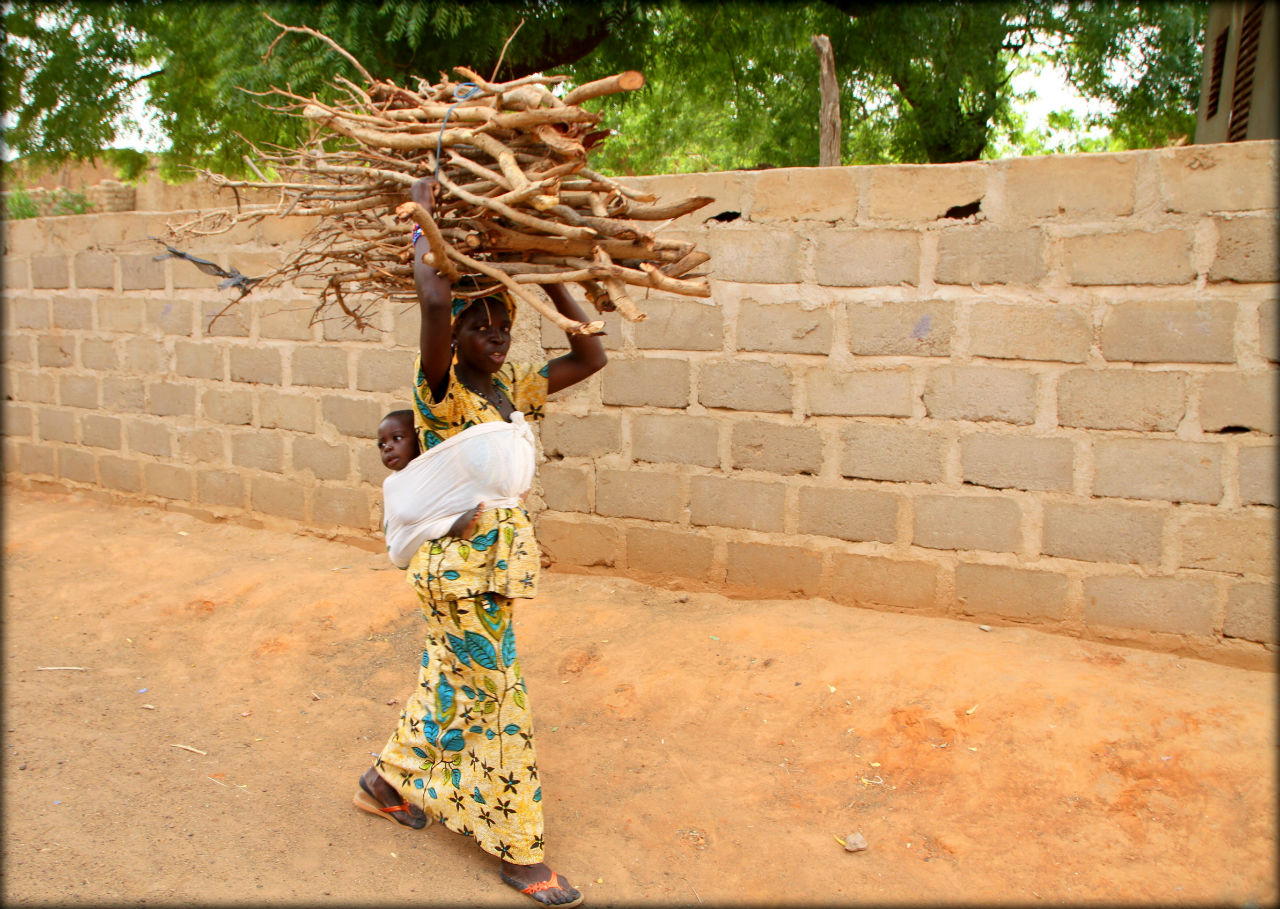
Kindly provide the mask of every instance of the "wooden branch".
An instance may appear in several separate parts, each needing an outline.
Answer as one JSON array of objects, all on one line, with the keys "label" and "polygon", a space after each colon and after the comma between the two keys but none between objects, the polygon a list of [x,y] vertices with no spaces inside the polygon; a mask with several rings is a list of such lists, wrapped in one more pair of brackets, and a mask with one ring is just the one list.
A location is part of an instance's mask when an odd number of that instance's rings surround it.
[{"label": "wooden branch", "polygon": [[575,239],[589,239],[595,236],[595,231],[589,228],[568,226],[535,217],[490,199],[473,195],[453,184],[442,171],[439,177],[440,184],[464,200],[491,210],[513,221],[545,232]]},{"label": "wooden branch", "polygon": [[479,273],[484,274],[499,281],[518,299],[527,303],[567,333],[572,334],[597,334],[603,331],[603,322],[584,323],[572,320],[566,317],[536,295],[531,294],[500,270],[473,259],[450,247],[447,247],[448,254],[456,261]]},{"label": "wooden branch", "polygon": [[675,262],[663,266],[660,270],[669,277],[678,278],[710,259],[710,255],[702,251],[692,251]]},{"label": "wooden branch", "polygon": [[617,217],[636,220],[665,220],[674,219],[690,213],[714,201],[714,197],[698,196],[682,200],[677,200],[661,204],[635,204],[629,203],[617,213]]},{"label": "wooden branch", "polygon": [[305,34],[322,40],[347,59],[358,71],[368,84],[375,81],[365,68],[347,51],[326,35],[308,27],[302,26],[287,26],[279,22],[264,12],[265,17],[284,32],[288,32]]},{"label": "wooden branch", "polygon": [[447,255],[448,244],[442,235],[438,226],[426,209],[416,202],[410,200],[400,205],[396,210],[397,217],[401,219],[411,218],[419,225],[428,239],[432,258],[431,263],[438,273],[451,284],[455,283],[459,277],[457,270]]},{"label": "wooden branch", "polygon": [[570,106],[579,104],[587,100],[605,95],[626,91],[638,90],[646,83],[643,74],[637,71],[625,71],[623,73],[586,83],[570,91],[563,99],[565,105]]},{"label": "wooden branch", "polygon": [[616,311],[629,321],[636,322],[643,321],[647,315],[640,310],[626,293],[624,282],[611,275],[615,267],[607,252],[598,245],[594,250],[595,261],[602,270],[611,274],[603,279],[603,285]]}]

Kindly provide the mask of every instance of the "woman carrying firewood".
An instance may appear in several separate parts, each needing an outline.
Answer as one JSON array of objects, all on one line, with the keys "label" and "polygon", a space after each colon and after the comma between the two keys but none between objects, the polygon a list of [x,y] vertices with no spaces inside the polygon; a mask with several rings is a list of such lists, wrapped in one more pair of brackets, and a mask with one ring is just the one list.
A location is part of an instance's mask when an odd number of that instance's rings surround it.
[{"label": "woman carrying firewood", "polygon": [[[487,507],[481,506],[467,533],[426,541],[411,559],[406,577],[417,593],[429,627],[418,684],[385,748],[361,778],[355,805],[406,826],[420,828],[435,818],[449,829],[474,838],[482,849],[501,859],[501,879],[544,905],[571,907],[582,903],[582,894],[544,863],[542,800],[528,696],[517,658],[512,621],[514,601],[536,595],[540,554],[524,507]],[[480,422],[510,421],[517,410],[531,419],[541,418],[546,396],[584,380],[606,364],[606,354],[598,336],[568,334],[569,353],[543,364],[507,363],[515,301],[502,290],[475,300],[454,296],[451,284],[423,259],[429,244],[414,230],[414,279],[421,315],[420,353],[414,391],[414,426],[422,452]],[[558,312],[580,324],[587,319],[560,283],[544,286]],[[431,214],[435,181],[421,178],[410,187],[411,199]]]}]

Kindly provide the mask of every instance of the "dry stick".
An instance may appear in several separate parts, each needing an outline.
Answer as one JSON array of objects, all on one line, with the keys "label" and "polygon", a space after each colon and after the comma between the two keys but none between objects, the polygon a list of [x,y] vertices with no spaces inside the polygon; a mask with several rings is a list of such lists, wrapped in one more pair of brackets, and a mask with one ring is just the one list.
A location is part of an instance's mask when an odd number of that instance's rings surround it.
[{"label": "dry stick", "polygon": [[638,241],[649,247],[654,240],[653,235],[625,222],[612,219],[583,215],[567,205],[557,205],[548,210],[572,225],[591,228],[600,234],[616,239]]},{"label": "dry stick", "polygon": [[522,26],[524,25],[526,20],[523,16],[519,23],[505,41],[497,61],[490,79],[495,79],[509,45]]},{"label": "dry stick", "polygon": [[504,176],[475,162],[453,149],[448,149],[451,163],[454,163],[476,175],[483,177],[490,182],[507,190],[511,190],[512,186]]},{"label": "dry stick", "polygon": [[589,99],[623,91],[633,91],[642,87],[645,83],[645,77],[639,71],[625,71],[623,73],[586,83],[570,91],[563,99],[566,106],[573,106]]},{"label": "dry stick", "polygon": [[592,268],[569,271],[557,271],[523,274],[511,271],[523,267],[534,267],[521,263],[514,263],[505,267],[499,264],[494,266],[512,275],[513,282],[524,284],[579,283],[585,281],[607,279],[608,273],[601,269]]},{"label": "dry stick", "polygon": [[476,133],[473,138],[471,144],[492,157],[497,161],[502,172],[513,190],[521,190],[528,186],[530,181],[521,169],[510,149],[493,137],[482,133]]},{"label": "dry stick", "polygon": [[[664,290],[688,296],[708,297],[712,295],[709,285],[704,281],[683,280],[669,277],[661,272],[658,267],[646,262],[640,262],[640,270],[630,268],[613,263],[610,267],[611,275],[630,285]],[[587,267],[592,263],[586,260],[567,258],[567,264],[579,267]]]},{"label": "dry stick", "polygon": [[[627,294],[623,282],[611,274],[603,280],[603,284],[615,309],[625,318],[629,321],[636,322],[642,321],[646,318],[646,314],[640,311],[635,304]],[[595,246],[594,253],[595,261],[602,269],[611,273],[615,266],[607,252],[601,246]]]},{"label": "dry stick", "polygon": [[411,218],[421,227],[429,242],[433,265],[439,274],[452,284],[458,281],[459,274],[447,255],[448,245],[434,219],[418,202],[409,201],[400,205],[396,210],[397,218]]},{"label": "dry stick", "polygon": [[559,153],[568,156],[581,157],[585,158],[585,149],[580,140],[563,134],[553,126],[549,124],[541,124],[535,128],[534,133],[545,145]]},{"label": "dry stick", "polygon": [[486,264],[473,259],[450,247],[446,247],[448,254],[457,261],[476,271],[498,280],[517,298],[526,302],[568,334],[600,334],[603,329],[603,322],[584,323],[572,320],[557,311],[535,295],[529,293],[503,272]]},{"label": "dry stick", "polygon": [[[527,234],[485,221],[476,225],[485,233],[488,244],[499,249],[515,251],[539,251],[551,254],[582,256],[591,256],[594,245],[602,247],[615,259],[639,259],[662,258],[666,253],[624,241],[607,238],[598,238],[593,241],[583,241],[557,236]],[[670,262],[680,257],[672,256]]]},{"label": "dry stick", "polygon": [[412,185],[418,178],[409,174],[377,168],[326,164],[322,162],[317,162],[311,166],[317,171],[321,173],[343,174],[353,176],[361,176],[368,175],[380,178],[389,182],[393,181],[406,185]]},{"label": "dry stick", "polygon": [[463,190],[451,181],[442,170],[438,177],[440,184],[455,195],[470,203],[487,208],[512,221],[544,232],[574,239],[592,239],[597,232],[587,227],[576,227],[560,224],[530,215],[493,200],[473,195]]},{"label": "dry stick", "polygon": [[496,83],[484,79],[475,72],[464,66],[455,66],[452,70],[464,76],[465,80],[480,86],[484,90],[496,94],[508,92],[514,89],[530,85],[555,85],[566,81],[569,77],[562,75],[545,76],[538,74],[533,74],[503,83]]},{"label": "dry stick", "polygon": [[629,204],[619,212],[618,217],[637,220],[668,220],[677,218],[697,210],[714,201],[714,197],[698,196],[687,199],[660,204]]},{"label": "dry stick", "polygon": [[349,60],[364,78],[367,83],[372,84],[376,81],[360,63],[347,51],[327,36],[313,29],[303,26],[287,26],[277,21],[265,12],[264,17],[282,30],[282,35],[278,36],[269,47],[263,59],[270,55],[275,45],[286,31],[305,34],[321,39]]},{"label": "dry stick", "polygon": [[702,251],[695,250],[687,254],[675,262],[664,266],[660,269],[664,274],[677,279],[710,259],[710,255]]},{"label": "dry stick", "polygon": [[658,289],[691,296],[710,297],[711,293],[709,285],[704,281],[691,281],[669,276],[658,267],[648,262],[640,262],[640,269],[650,280],[650,285]]},{"label": "dry stick", "polygon": [[580,285],[586,293],[589,302],[598,312],[603,313],[615,311],[613,304],[604,288],[594,281],[580,281]]},{"label": "dry stick", "polygon": [[646,193],[623,185],[590,169],[583,167],[580,172],[585,177],[593,181],[607,185],[615,189],[628,198],[643,202],[651,203],[657,201],[657,197],[650,193]]},{"label": "dry stick", "polygon": [[579,108],[566,106],[558,108],[539,108],[534,110],[514,111],[496,114],[489,122],[493,127],[505,129],[521,129],[542,124],[567,123],[581,123],[594,124],[600,122],[600,115]]},{"label": "dry stick", "polygon": [[384,194],[375,195],[360,201],[345,203],[327,203],[323,200],[318,200],[314,203],[317,207],[297,209],[294,213],[298,216],[321,216],[356,212],[376,207],[381,208],[400,201],[403,197]]},{"label": "dry stick", "polygon": [[461,140],[470,140],[474,132],[464,129],[448,129],[431,132],[409,134],[354,126],[345,116],[329,112],[319,105],[309,105],[302,111],[304,117],[330,127],[336,131],[365,145],[407,151],[419,151],[433,149],[439,140],[448,145],[456,144]]}]

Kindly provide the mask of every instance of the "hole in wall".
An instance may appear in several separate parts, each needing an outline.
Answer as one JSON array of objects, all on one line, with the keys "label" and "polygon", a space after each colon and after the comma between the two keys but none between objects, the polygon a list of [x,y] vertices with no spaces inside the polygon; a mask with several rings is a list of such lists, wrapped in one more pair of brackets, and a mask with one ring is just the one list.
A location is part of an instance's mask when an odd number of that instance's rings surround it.
[{"label": "hole in wall", "polygon": [[741,217],[741,212],[737,211],[725,211],[709,217],[704,220],[704,223],[711,221],[726,222],[734,221]]},{"label": "hole in wall", "polygon": [[1219,434],[1229,434],[1246,433],[1250,431],[1248,427],[1237,425],[1229,425],[1223,427],[1216,431]]},{"label": "hole in wall", "polygon": [[975,215],[980,212],[982,199],[981,198],[973,202],[962,205],[953,206],[947,210],[943,217],[947,219],[963,219]]}]

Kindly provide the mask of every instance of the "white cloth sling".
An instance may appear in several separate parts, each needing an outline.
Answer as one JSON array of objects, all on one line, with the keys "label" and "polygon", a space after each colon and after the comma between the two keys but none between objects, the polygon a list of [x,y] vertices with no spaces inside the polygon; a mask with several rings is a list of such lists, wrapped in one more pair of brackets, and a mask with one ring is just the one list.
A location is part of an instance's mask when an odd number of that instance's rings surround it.
[{"label": "white cloth sling", "polygon": [[535,445],[532,430],[521,411],[513,411],[510,422],[483,422],[468,428],[417,456],[403,469],[384,479],[384,532],[391,561],[399,568],[405,569],[424,542],[444,536],[457,518],[480,503],[484,508],[516,507],[531,485],[535,467]]}]

